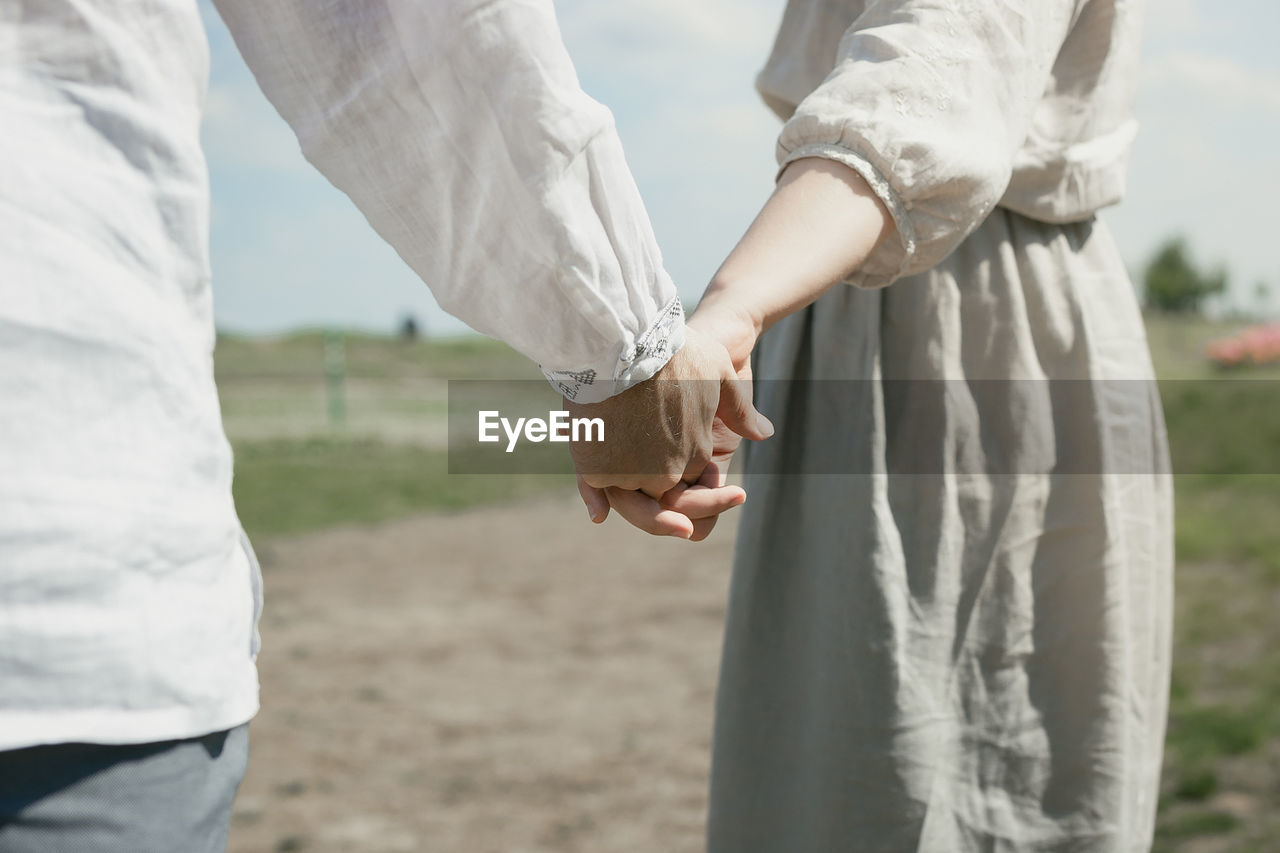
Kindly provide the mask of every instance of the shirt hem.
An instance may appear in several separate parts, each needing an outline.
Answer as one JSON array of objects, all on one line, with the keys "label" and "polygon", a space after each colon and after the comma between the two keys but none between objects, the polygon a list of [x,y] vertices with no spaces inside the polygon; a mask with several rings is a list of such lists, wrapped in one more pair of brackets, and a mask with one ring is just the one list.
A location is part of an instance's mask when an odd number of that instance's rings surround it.
[{"label": "shirt hem", "polygon": [[63,743],[83,743],[107,745],[129,745],[187,739],[227,730],[246,723],[255,716],[260,707],[256,689],[253,694],[209,713],[195,713],[190,707],[146,710],[104,709],[78,710],[0,711],[0,751]]}]

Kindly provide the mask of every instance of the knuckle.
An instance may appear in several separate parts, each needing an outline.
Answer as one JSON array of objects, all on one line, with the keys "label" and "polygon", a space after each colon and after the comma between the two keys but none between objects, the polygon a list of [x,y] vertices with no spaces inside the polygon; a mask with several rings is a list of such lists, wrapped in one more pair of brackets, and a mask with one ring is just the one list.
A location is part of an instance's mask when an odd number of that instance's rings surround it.
[{"label": "knuckle", "polygon": [[654,483],[656,489],[660,494],[664,494],[672,489],[682,481],[683,471],[679,471],[667,470],[661,475],[655,478]]},{"label": "knuckle", "polygon": [[600,474],[587,473],[580,476],[581,481],[591,488],[596,489],[604,489],[614,485],[608,477]]}]

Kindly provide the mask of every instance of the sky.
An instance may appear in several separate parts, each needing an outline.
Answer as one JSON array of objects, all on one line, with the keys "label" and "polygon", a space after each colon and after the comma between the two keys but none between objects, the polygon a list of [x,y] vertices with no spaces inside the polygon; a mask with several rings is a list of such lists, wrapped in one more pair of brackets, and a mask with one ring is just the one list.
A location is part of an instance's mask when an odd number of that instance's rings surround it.
[{"label": "sky", "polygon": [[[687,306],[692,305],[772,188],[777,120],[757,97],[752,81],[767,56],[785,2],[775,0],[556,0],[561,29],[585,90],[612,110],[669,270]],[[1264,281],[1271,291],[1264,310],[1280,312],[1280,58],[1272,42],[1280,26],[1280,5],[1270,0],[1165,0],[1149,3],[1137,113],[1141,128],[1133,153],[1126,201],[1102,213],[1135,275],[1160,243],[1178,233],[1186,237],[1198,262],[1227,267],[1236,306],[1257,309],[1256,284]],[[430,335],[464,334],[468,329],[436,306],[426,285],[377,237],[351,203],[303,160],[292,133],[262,96],[208,0],[199,0],[211,43],[211,75],[203,133],[213,192],[212,244],[216,319],[222,330],[262,334],[318,326],[390,332],[407,312],[416,316]]]}]

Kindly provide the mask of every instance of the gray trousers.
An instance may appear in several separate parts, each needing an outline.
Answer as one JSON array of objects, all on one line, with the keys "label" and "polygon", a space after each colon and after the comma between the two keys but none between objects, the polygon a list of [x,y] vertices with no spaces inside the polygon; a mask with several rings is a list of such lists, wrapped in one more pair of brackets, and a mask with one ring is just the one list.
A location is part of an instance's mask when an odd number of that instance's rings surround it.
[{"label": "gray trousers", "polygon": [[248,724],[230,730],[192,739],[133,745],[56,744],[0,752],[0,853],[221,853],[225,850],[233,799],[244,774],[248,755]]}]

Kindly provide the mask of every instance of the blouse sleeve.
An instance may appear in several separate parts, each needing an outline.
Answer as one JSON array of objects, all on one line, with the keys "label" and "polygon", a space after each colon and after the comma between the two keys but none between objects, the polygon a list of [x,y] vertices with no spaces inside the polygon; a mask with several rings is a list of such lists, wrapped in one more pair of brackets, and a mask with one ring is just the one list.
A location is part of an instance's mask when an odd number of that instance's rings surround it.
[{"label": "blouse sleeve", "polygon": [[821,85],[800,103],[781,131],[778,148],[780,166],[805,157],[827,157],[857,170],[882,200],[895,221],[897,238],[885,240],[849,282],[874,288],[938,264],[983,221],[1003,195],[1011,177],[1015,155],[1027,132],[1074,14],[1075,0],[871,0],[840,41],[835,68]]},{"label": "blouse sleeve", "polygon": [[539,363],[557,390],[580,402],[597,402],[653,375],[683,343],[683,313],[622,150],[610,112],[583,93],[561,38],[551,0],[214,0],[263,91],[295,132],[305,157],[353,200],[374,228],[428,284],[442,307],[484,333],[502,339]]}]

